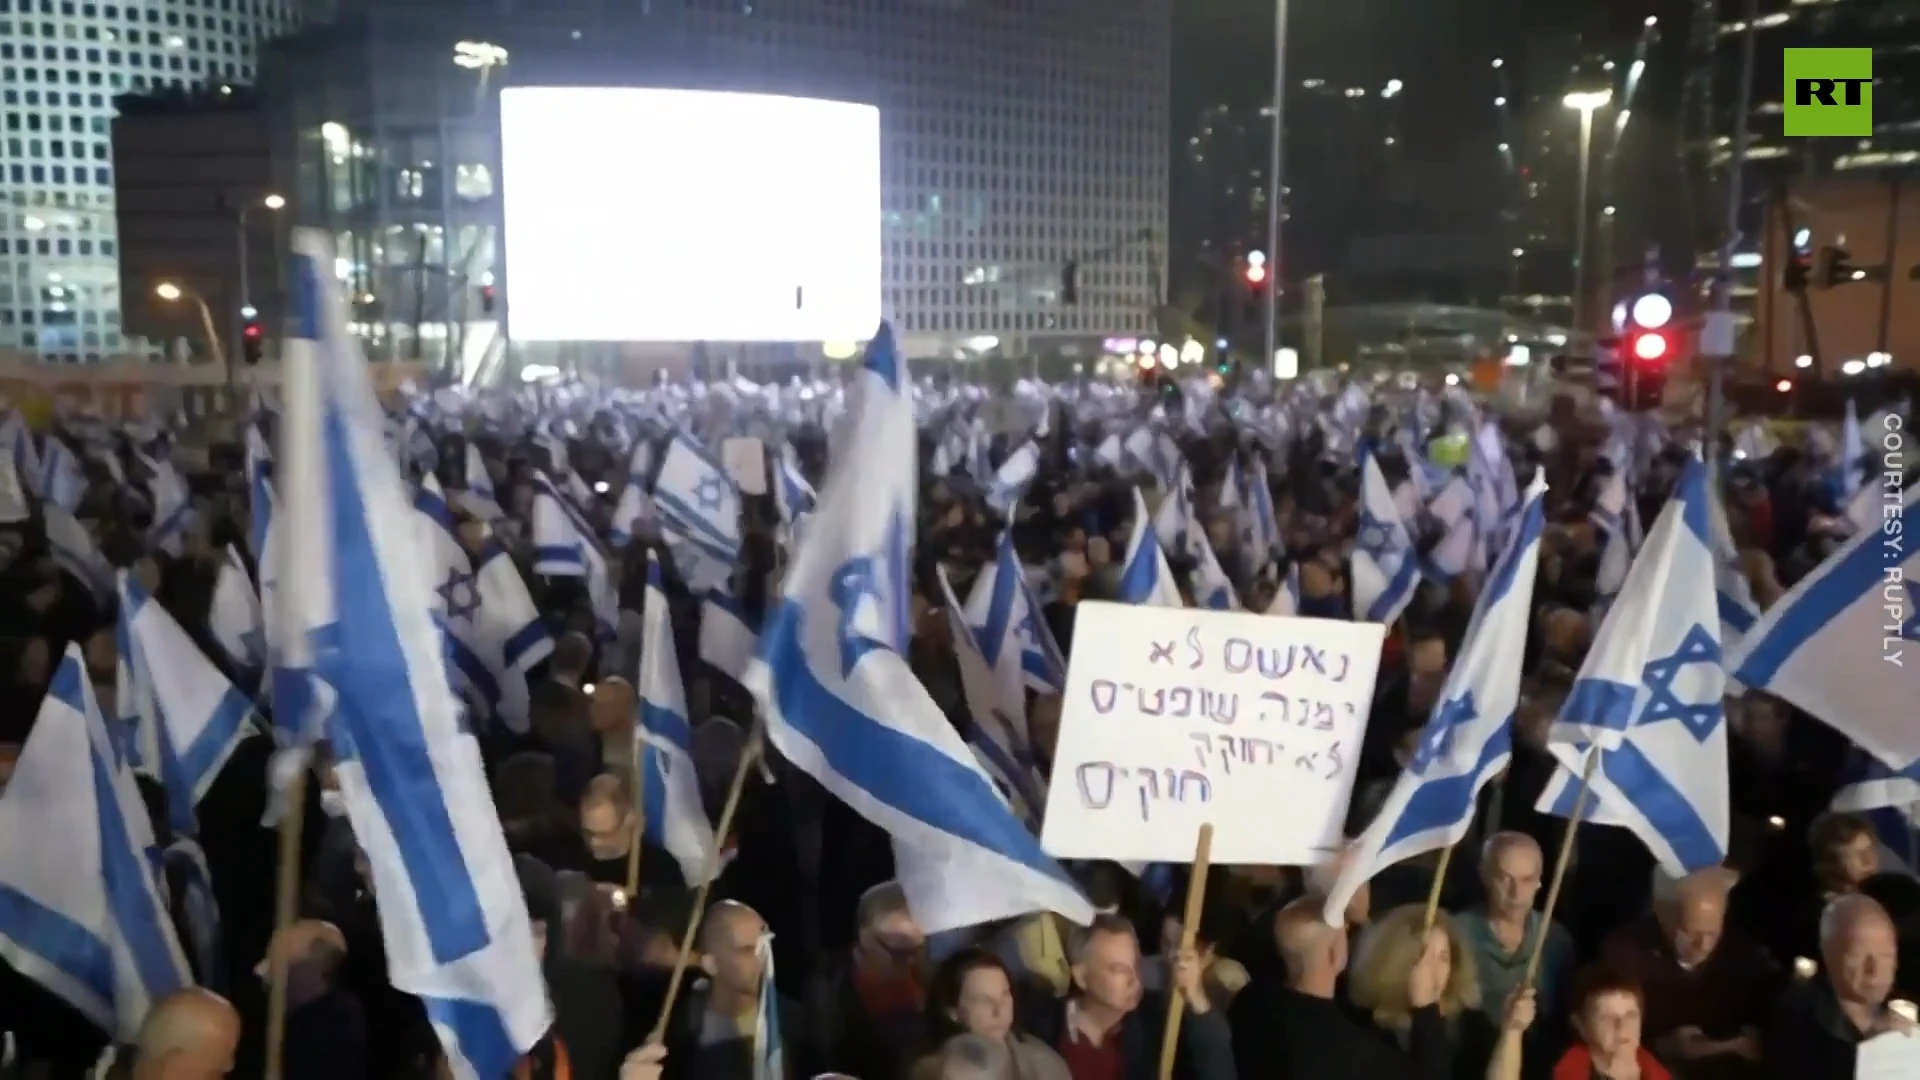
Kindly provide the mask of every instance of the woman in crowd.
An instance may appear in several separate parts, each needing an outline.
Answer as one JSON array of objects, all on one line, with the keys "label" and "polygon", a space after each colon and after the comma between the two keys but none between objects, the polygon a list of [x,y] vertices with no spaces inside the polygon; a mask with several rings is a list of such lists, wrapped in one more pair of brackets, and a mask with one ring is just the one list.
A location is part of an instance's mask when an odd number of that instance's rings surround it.
[{"label": "woman in crowd", "polygon": [[1640,1042],[1644,1001],[1640,986],[1608,969],[1595,966],[1576,978],[1571,999],[1571,1020],[1579,1041],[1569,1048],[1554,1069],[1551,1080],[1671,1080],[1670,1074]]},{"label": "woman in crowd", "polygon": [[1352,1005],[1369,1016],[1376,1031],[1402,1048],[1407,1048],[1416,1010],[1410,1006],[1409,981],[1430,937],[1445,970],[1440,997],[1432,1007],[1448,1030],[1449,1074],[1454,1080],[1498,1079],[1489,1071],[1500,1032],[1480,1008],[1480,992],[1467,943],[1443,911],[1427,935],[1421,934],[1425,905],[1407,905],[1395,909],[1369,928],[1361,941],[1348,986]]},{"label": "woman in crowd", "polygon": [[1051,1047],[1016,1029],[1016,1006],[1011,974],[1005,963],[991,953],[979,948],[966,948],[949,957],[936,970],[929,987],[927,1006],[928,1053],[914,1066],[914,1080],[939,1077],[941,1048],[956,1036],[973,1035],[1007,1046],[1015,1075],[1025,1080],[1071,1080],[1066,1063]]}]

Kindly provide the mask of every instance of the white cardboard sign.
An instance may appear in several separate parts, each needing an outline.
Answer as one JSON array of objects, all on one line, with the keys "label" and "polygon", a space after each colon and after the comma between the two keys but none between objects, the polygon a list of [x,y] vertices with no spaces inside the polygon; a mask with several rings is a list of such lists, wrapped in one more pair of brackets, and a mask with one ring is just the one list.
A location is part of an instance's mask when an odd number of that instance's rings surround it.
[{"label": "white cardboard sign", "polygon": [[1386,630],[1383,624],[1091,602],[1078,605],[1063,709],[1041,839],[1044,850],[1055,857],[1191,863],[1201,824],[1213,824],[1212,862],[1241,865],[1315,865],[1339,849]]},{"label": "white cardboard sign", "polygon": [[722,464],[743,495],[758,496],[767,494],[765,445],[759,439],[750,437],[733,437],[725,440],[721,446]]}]

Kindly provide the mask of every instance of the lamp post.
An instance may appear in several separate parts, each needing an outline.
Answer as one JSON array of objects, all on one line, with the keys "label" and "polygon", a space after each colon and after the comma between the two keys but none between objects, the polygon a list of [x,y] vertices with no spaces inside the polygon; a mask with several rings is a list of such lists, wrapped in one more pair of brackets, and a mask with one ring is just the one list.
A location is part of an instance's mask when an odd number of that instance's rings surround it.
[{"label": "lamp post", "polygon": [[184,290],[177,284],[170,282],[161,282],[155,287],[154,295],[161,300],[170,303],[191,300],[196,307],[214,362],[219,365],[226,380],[230,383],[233,376],[232,369],[228,365],[222,345],[217,333],[211,311],[203,297],[197,293]]},{"label": "lamp post", "polygon": [[1563,105],[1579,112],[1581,128],[1580,132],[1575,243],[1573,261],[1574,275],[1569,329],[1576,338],[1583,332],[1585,291],[1586,246],[1589,209],[1589,187],[1593,116],[1595,111],[1606,106],[1612,99],[1611,89],[1568,93],[1563,99]]},{"label": "lamp post", "polygon": [[237,253],[239,310],[235,314],[233,338],[237,343],[245,320],[253,315],[250,297],[250,247],[247,223],[249,212],[258,208],[277,212],[286,206],[286,199],[275,192],[254,201],[243,203],[237,211]]}]

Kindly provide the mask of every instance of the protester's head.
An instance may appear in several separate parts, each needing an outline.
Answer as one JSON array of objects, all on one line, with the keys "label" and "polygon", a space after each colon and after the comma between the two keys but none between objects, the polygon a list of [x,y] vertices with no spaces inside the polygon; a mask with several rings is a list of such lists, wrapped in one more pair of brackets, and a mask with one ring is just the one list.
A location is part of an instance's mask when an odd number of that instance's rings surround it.
[{"label": "protester's head", "polygon": [[1075,930],[1069,950],[1069,959],[1075,994],[1085,1002],[1101,1007],[1117,1015],[1129,1014],[1139,1005],[1143,990],[1140,973],[1140,952],[1134,927],[1128,920],[1115,915],[1097,915],[1089,927]]},{"label": "protester's head", "polygon": [[196,988],[171,993],[153,1004],[143,1021],[136,1039],[133,1080],[215,1080],[231,1072],[240,1035],[240,1018],[231,1005],[219,996]]},{"label": "protester's head", "polygon": [[1368,927],[1361,939],[1349,978],[1349,996],[1355,1005],[1371,1013],[1377,1026],[1389,1030],[1404,1030],[1410,1025],[1412,1008],[1409,987],[1414,968],[1424,956],[1431,938],[1444,974],[1438,1005],[1443,1016],[1452,1016],[1480,1005],[1480,995],[1470,947],[1447,914],[1440,913],[1432,930],[1422,933],[1425,904],[1399,906]]},{"label": "protester's head", "polygon": [[593,653],[592,641],[584,634],[577,632],[570,632],[559,636],[549,660],[549,668],[554,677],[575,686],[582,685],[590,671]]},{"label": "protester's head", "polygon": [[1727,903],[1731,889],[1737,878],[1731,871],[1715,866],[1687,875],[1667,890],[1656,890],[1655,913],[1678,961],[1688,969],[1706,962],[1718,945],[1724,930]]},{"label": "protester's head", "polygon": [[1276,915],[1273,929],[1275,947],[1286,969],[1289,983],[1299,989],[1319,988],[1330,995],[1336,978],[1346,969],[1348,958],[1348,938],[1344,931],[1329,924],[1322,918],[1327,898],[1323,894],[1311,892],[1285,905]]},{"label": "protester's head", "polygon": [[1574,1028],[1597,1061],[1620,1061],[1635,1055],[1640,1045],[1644,999],[1642,988],[1630,977],[1603,967],[1594,967],[1580,973],[1573,985],[1570,998],[1571,1018]]},{"label": "protester's head", "polygon": [[[1218,948],[1232,931],[1233,917],[1227,905],[1215,902],[1207,902],[1202,905],[1201,916],[1194,928],[1194,947],[1202,964],[1211,962]],[[1172,957],[1178,952],[1186,930],[1183,920],[1184,912],[1171,909],[1162,919],[1159,947],[1159,956]]]},{"label": "protester's head", "polygon": [[942,1048],[939,1058],[938,1080],[997,1080],[1013,1074],[1013,1064],[1010,1051],[1006,1044],[980,1035],[962,1034],[948,1041]]},{"label": "protester's head", "polygon": [[1845,894],[1831,901],[1822,912],[1819,929],[1825,973],[1837,997],[1843,1002],[1877,1007],[1885,1002],[1897,977],[1898,945],[1895,929],[1883,906],[1870,898],[1857,894]]},{"label": "protester's head", "polygon": [[525,899],[534,940],[536,955],[543,958],[547,955],[547,939],[550,931],[558,933],[561,929],[561,906],[558,880],[552,869],[536,858],[522,854],[513,856],[514,868]]},{"label": "protester's head", "polygon": [[1493,917],[1504,920],[1522,920],[1532,911],[1541,885],[1544,862],[1540,846],[1530,835],[1516,832],[1500,832],[1486,842],[1482,863],[1482,873],[1488,911]]},{"label": "protester's head", "polygon": [[1814,862],[1814,872],[1822,887],[1830,893],[1850,892],[1879,870],[1879,859],[1876,839],[1870,822],[1861,815],[1845,812],[1830,812],[1818,816],[1810,828],[1809,843]]},{"label": "protester's head", "polygon": [[595,730],[603,734],[630,731],[634,725],[636,694],[631,683],[619,676],[610,676],[597,681],[590,709],[591,721]]},{"label": "protester's head", "polygon": [[767,932],[765,921],[751,907],[732,901],[721,901],[709,908],[700,928],[700,964],[711,980],[716,997],[743,1000],[758,996],[761,974],[760,941]]},{"label": "protester's head", "polygon": [[256,975],[270,979],[274,961],[286,965],[290,999],[296,1006],[314,998],[332,987],[336,975],[347,957],[347,942],[341,930],[332,924],[321,920],[300,920],[277,933],[269,943],[268,954],[255,968]]},{"label": "protester's head", "polygon": [[581,832],[589,847],[597,858],[610,858],[626,852],[634,830],[635,812],[623,778],[608,774],[600,774],[590,780],[581,798],[579,809]]},{"label": "protester's head", "polygon": [[904,973],[915,969],[924,957],[925,936],[909,910],[904,893],[898,883],[889,881],[871,887],[860,898],[856,911],[858,931],[857,958],[862,967],[883,972]]},{"label": "protester's head", "polygon": [[971,1033],[998,1040],[1006,1038],[1014,1026],[1014,995],[1011,975],[1005,963],[992,953],[980,948],[967,948],[949,957],[937,968],[928,988],[929,1029],[941,1035]]}]

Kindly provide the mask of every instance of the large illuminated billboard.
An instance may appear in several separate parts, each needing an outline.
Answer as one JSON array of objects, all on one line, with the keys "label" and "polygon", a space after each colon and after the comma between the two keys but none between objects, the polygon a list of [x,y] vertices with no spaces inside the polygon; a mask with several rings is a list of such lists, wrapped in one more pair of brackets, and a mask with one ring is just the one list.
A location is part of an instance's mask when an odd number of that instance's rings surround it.
[{"label": "large illuminated billboard", "polygon": [[812,341],[865,339],[876,329],[881,313],[880,115],[875,107],[826,100],[723,92],[607,87],[517,87],[502,89],[500,101],[506,299],[510,333],[516,341]]}]

